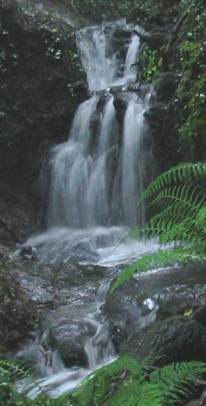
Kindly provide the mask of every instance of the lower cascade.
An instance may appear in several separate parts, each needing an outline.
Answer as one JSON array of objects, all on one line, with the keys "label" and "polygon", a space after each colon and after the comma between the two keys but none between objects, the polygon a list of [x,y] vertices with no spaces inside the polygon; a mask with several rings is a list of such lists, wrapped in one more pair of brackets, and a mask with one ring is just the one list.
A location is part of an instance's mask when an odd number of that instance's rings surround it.
[{"label": "lower cascade", "polygon": [[[96,264],[110,267],[128,262],[157,247],[155,242],[134,241],[127,236],[130,228],[143,224],[145,220],[145,206],[138,203],[141,193],[154,176],[156,167],[152,151],[152,139],[144,114],[149,107],[153,92],[151,88],[145,88],[135,85],[137,73],[135,67],[140,49],[140,39],[132,33],[132,27],[123,20],[83,29],[77,32],[76,39],[83,66],[86,73],[90,97],[78,107],[71,128],[68,141],[56,146],[51,150],[50,161],[51,175],[47,221],[47,230],[39,235],[33,236],[27,241],[28,245],[35,247],[40,260],[54,264],[75,261],[81,264]],[[74,388],[92,371],[109,362],[116,356],[106,323],[101,314],[101,305],[106,294],[111,276],[103,282],[103,294],[100,288],[93,311],[82,316],[94,332],[85,338],[84,349],[88,362],[88,368],[73,367],[66,369],[58,354],[51,351],[37,339],[20,351],[19,356],[34,358],[41,372],[41,377],[35,387],[27,381],[21,381],[17,383],[19,390],[25,392],[33,399],[39,394],[39,388],[53,396],[57,396]]]}]

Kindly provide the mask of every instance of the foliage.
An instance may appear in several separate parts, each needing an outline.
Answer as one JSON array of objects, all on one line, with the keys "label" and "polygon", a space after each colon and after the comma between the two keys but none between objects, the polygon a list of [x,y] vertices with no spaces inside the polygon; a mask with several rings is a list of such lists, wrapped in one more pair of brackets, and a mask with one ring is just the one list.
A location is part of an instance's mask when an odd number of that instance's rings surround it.
[{"label": "foliage", "polygon": [[129,12],[135,5],[135,0],[130,0],[119,2],[119,0],[111,0],[108,8],[108,3],[103,0],[71,0],[71,5],[74,11],[81,14],[86,15],[86,16],[95,20],[101,20],[112,16],[112,18],[125,17]]},{"label": "foliage", "polygon": [[179,165],[160,175],[146,190],[142,195],[142,199],[146,199],[150,201],[150,206],[154,207],[159,212],[152,217],[141,231],[145,235],[159,235],[160,242],[164,243],[170,241],[180,241],[186,243],[192,243],[199,250],[205,250],[206,238],[206,231],[205,227],[206,221],[206,191],[204,187],[204,183],[206,172],[206,164],[201,163],[193,164],[188,163]]},{"label": "foliage", "polygon": [[187,159],[197,160],[204,159],[205,155],[204,150],[206,146],[205,128],[206,124],[206,120],[204,111],[206,100],[206,78],[205,74],[206,64],[206,49],[205,34],[206,12],[204,0],[182,0],[181,5],[187,12],[187,32],[179,50],[179,57],[176,61],[176,68],[183,73],[183,77],[178,89],[176,102],[177,104],[177,110],[181,112],[179,120],[180,150]]},{"label": "foliage", "polygon": [[[150,364],[150,360],[146,359],[143,363],[138,363],[130,357],[125,356],[119,358],[113,362],[99,370],[94,374],[87,379],[80,389],[71,396],[72,402],[75,405],[102,405],[109,401],[113,396],[119,389],[118,387],[120,383],[124,385],[126,392],[127,386],[131,380],[135,379],[139,382],[143,382],[145,375],[146,371]],[[122,382],[124,378],[125,382]]]},{"label": "foliage", "polygon": [[173,405],[176,401],[180,402],[188,400],[197,388],[196,383],[197,379],[202,377],[206,372],[206,364],[200,362],[178,363],[169,365],[161,368],[153,368],[155,359],[148,357],[141,362],[137,362],[129,356],[123,356],[97,371],[84,381],[82,386],[71,394],[65,395],[57,399],[51,399],[45,396],[41,396],[35,400],[27,399],[17,393],[12,382],[12,373],[22,376],[26,372],[15,363],[10,361],[0,361],[0,406],[85,406],[107,406],[126,405],[130,406]]},{"label": "foliage", "polygon": [[202,376],[206,370],[206,366],[204,363],[196,362],[171,364],[160,369],[151,368],[154,360],[148,358],[140,363],[135,361],[128,357],[122,357],[100,370],[87,380],[80,390],[74,393],[71,398],[72,405],[85,406],[89,405],[104,406],[114,406],[118,405],[127,406],[173,405],[177,401],[181,401],[189,399],[194,392],[196,380]]},{"label": "foliage", "polygon": [[156,50],[150,49],[147,45],[143,50],[141,57],[142,70],[143,72],[142,80],[151,83],[157,73],[160,69],[161,65],[161,60],[160,60],[158,51]]}]

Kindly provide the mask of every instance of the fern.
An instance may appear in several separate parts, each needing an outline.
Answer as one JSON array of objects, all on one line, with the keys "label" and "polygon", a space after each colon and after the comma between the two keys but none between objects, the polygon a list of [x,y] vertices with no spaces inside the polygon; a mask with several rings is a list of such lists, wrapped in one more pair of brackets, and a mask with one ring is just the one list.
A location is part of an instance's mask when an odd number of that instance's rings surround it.
[{"label": "fern", "polygon": [[157,193],[164,188],[174,183],[174,184],[196,180],[206,177],[206,164],[202,163],[184,163],[174,167],[160,175],[156,180],[151,183],[147,189],[143,192],[141,196],[141,200],[150,199],[153,195]]},{"label": "fern", "polygon": [[[62,396],[58,399],[50,399],[45,396],[32,401],[21,396],[16,393],[10,383],[9,371],[15,371],[18,375],[24,373],[21,367],[14,365],[13,361],[2,361],[0,369],[0,405],[5,406],[88,406],[114,406],[118,405],[125,406],[171,406],[177,403],[184,402],[191,398],[197,387],[197,380],[203,377],[206,372],[206,364],[200,362],[176,363],[158,369],[153,367],[155,359],[148,357],[140,363],[128,356],[124,356],[117,359],[108,365],[90,375],[79,389],[70,394]],[[8,388],[8,392],[3,393],[1,390],[1,381],[4,388]]]},{"label": "fern", "polygon": [[[206,164],[202,163],[184,163],[173,168],[162,174],[153,182],[152,182],[141,196],[140,202],[142,205],[142,200],[147,200],[150,207],[154,207],[157,212],[142,229],[135,231],[140,236],[157,236],[158,234],[161,243],[172,241],[194,244],[196,248],[199,246],[199,250],[205,250],[206,242],[206,191],[202,186],[206,178]],[[194,188],[194,181],[196,185]]]},{"label": "fern", "polygon": [[[38,387],[39,391],[42,395],[45,395],[43,388],[40,386],[38,382],[33,375],[33,371],[25,367],[24,364],[20,365],[19,363],[14,360],[2,359],[0,359],[0,387],[1,385],[1,381],[4,385],[6,382],[11,393],[15,394],[15,389],[13,383],[14,380],[20,379],[24,379],[28,380],[31,389],[34,387]],[[5,383],[5,377],[9,378],[8,379]],[[1,399],[1,392],[0,394],[0,401]]]},{"label": "fern", "polygon": [[30,373],[22,366],[21,366],[15,361],[14,360],[0,359],[0,368],[3,370],[7,371],[11,374],[14,375],[15,378],[27,378],[31,377]]},{"label": "fern", "polygon": [[129,380],[131,376],[134,379],[143,381],[144,374],[148,373],[147,372],[148,366],[148,360],[146,360],[146,363],[138,363],[133,359],[129,357],[125,356],[119,358],[113,362],[99,370],[95,374],[91,374],[86,380],[80,389],[71,396],[71,400],[74,405],[80,405],[78,406],[88,405],[105,404],[103,403],[112,394],[115,386],[121,378],[122,375]]},{"label": "fern", "polygon": [[[76,401],[71,405],[88,406],[114,406],[118,405],[125,406],[171,406],[177,403],[183,402],[191,398],[197,387],[197,379],[201,378],[206,372],[206,364],[200,362],[176,363],[171,364],[160,369],[151,369],[151,363],[154,364],[154,359],[149,361],[150,369],[145,368],[145,364],[147,364],[147,360],[139,363],[127,357],[122,357],[98,371],[89,378],[82,387],[73,397]],[[108,381],[105,387],[105,380]],[[88,392],[88,384],[90,388]]]},{"label": "fern", "polygon": [[193,361],[193,362],[174,363],[164,367],[157,371],[152,372],[150,376],[150,383],[158,388],[163,404],[172,405],[176,402],[180,401],[180,399],[185,401],[191,397],[194,392],[194,387],[198,379],[204,375],[206,371],[206,363],[197,362]]}]

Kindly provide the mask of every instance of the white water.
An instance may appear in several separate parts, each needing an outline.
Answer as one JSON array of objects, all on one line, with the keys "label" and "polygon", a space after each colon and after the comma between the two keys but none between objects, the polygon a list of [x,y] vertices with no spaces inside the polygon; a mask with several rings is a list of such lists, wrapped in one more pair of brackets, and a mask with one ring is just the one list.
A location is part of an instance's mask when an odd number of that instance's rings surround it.
[{"label": "white water", "polygon": [[[154,174],[154,164],[150,134],[144,119],[144,113],[149,105],[149,93],[140,98],[137,94],[120,89],[119,97],[125,101],[125,113],[123,119],[123,128],[121,128],[115,108],[115,95],[109,92],[111,87],[123,86],[126,90],[128,84],[136,81],[136,72],[130,68],[137,60],[139,49],[139,38],[131,33],[131,28],[123,21],[83,29],[77,33],[77,44],[81,54],[82,63],[86,72],[89,90],[92,94],[89,100],[82,103],[75,114],[68,141],[53,148],[51,152],[51,179],[48,214],[48,228],[44,233],[31,237],[26,243],[36,248],[40,259],[49,263],[76,261],[81,263],[98,264],[109,267],[130,262],[147,252],[155,250],[159,245],[154,241],[143,242],[128,238],[129,229],[145,222],[145,206],[137,204],[141,193]],[[55,357],[50,368],[44,371],[44,376],[34,388],[29,387],[27,382],[19,383],[19,389],[27,392],[33,399],[39,392],[39,386],[52,396],[57,396],[74,388],[92,371],[114,359],[115,354],[106,324],[99,316],[99,306],[97,301],[96,311],[88,316],[90,323],[96,326],[96,334],[86,339],[84,349],[88,359],[88,368],[76,368],[65,369]],[[119,39],[117,34],[122,30],[127,39]],[[40,356],[38,363],[42,365],[44,357]]]},{"label": "white water", "polygon": [[83,29],[77,33],[77,42],[80,53],[83,66],[87,75],[87,79],[89,90],[93,92],[109,88],[109,87],[117,85],[123,85],[131,82],[135,82],[136,75],[135,69],[132,70],[132,65],[136,62],[139,50],[140,41],[138,35],[132,35],[129,46],[126,46],[126,50],[125,61],[122,61],[119,55],[119,49],[115,49],[114,42],[114,34],[118,31],[127,33],[131,32],[131,27],[127,25],[125,20],[121,20],[114,23],[110,23]]}]

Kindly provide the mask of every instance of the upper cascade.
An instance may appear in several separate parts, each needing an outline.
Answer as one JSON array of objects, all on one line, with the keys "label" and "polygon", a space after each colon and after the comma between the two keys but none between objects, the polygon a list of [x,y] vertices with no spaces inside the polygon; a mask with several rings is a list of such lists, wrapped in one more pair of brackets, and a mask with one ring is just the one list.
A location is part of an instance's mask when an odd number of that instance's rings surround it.
[{"label": "upper cascade", "polygon": [[124,19],[116,22],[101,24],[103,25],[85,28],[77,32],[76,38],[78,47],[80,51],[81,61],[87,76],[88,85],[90,92],[95,92],[119,85],[124,86],[131,82],[135,82],[136,78],[136,70],[132,66],[137,60],[140,44],[139,36],[132,34],[132,30],[130,24],[129,26]]}]

